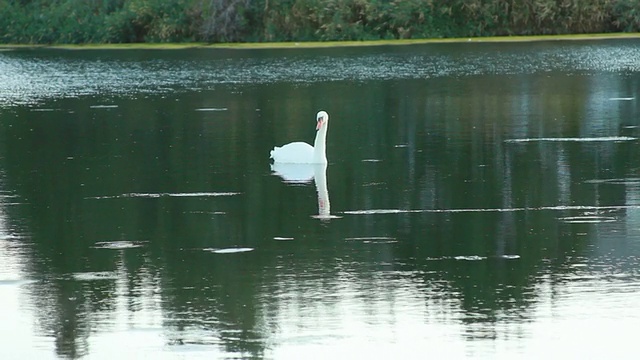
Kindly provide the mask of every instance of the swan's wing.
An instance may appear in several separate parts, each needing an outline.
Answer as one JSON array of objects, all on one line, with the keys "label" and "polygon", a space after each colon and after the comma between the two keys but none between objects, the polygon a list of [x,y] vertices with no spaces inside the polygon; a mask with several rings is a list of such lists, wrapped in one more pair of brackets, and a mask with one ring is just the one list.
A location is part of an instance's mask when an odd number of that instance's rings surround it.
[{"label": "swan's wing", "polygon": [[275,162],[286,163],[312,163],[314,155],[314,148],[310,145],[306,143],[302,142],[294,142],[285,145],[281,147],[276,147],[270,152],[270,156]]}]

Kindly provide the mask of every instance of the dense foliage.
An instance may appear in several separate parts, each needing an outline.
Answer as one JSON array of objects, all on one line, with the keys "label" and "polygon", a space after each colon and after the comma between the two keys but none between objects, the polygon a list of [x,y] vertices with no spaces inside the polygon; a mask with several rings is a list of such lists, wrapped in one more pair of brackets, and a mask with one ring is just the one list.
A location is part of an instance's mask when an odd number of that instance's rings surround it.
[{"label": "dense foliage", "polygon": [[623,32],[640,31],[640,0],[375,0],[119,0],[0,0],[0,43],[116,43],[139,42],[188,42],[193,41],[216,42],[259,41],[350,40],[458,37],[508,35]]}]

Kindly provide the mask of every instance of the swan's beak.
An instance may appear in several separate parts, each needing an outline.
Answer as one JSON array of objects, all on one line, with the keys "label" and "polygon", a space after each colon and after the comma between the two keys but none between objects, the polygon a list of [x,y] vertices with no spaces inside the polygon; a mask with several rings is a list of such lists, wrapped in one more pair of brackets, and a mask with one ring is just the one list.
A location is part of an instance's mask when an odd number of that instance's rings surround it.
[{"label": "swan's beak", "polygon": [[317,120],[317,123],[316,130],[318,130],[322,127],[324,123],[324,119],[323,117],[319,117]]}]

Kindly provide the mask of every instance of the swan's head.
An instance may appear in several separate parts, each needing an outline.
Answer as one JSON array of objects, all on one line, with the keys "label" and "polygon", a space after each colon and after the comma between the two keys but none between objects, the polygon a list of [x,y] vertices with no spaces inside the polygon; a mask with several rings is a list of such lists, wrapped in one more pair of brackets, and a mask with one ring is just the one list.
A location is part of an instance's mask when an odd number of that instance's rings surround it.
[{"label": "swan's head", "polygon": [[329,116],[327,112],[325,111],[319,111],[317,114],[317,123],[316,130],[319,130],[325,126],[328,122]]}]

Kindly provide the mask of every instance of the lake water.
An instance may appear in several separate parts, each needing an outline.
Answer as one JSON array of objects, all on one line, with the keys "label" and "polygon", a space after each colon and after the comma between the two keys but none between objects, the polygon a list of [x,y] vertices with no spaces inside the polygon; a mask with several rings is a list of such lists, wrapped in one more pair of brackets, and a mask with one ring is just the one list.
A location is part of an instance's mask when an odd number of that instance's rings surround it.
[{"label": "lake water", "polygon": [[[419,46],[270,50],[69,50],[25,49],[0,52],[0,359],[77,359],[147,358],[151,359],[518,358],[636,358],[634,330],[640,322],[640,40],[602,40],[569,42],[436,44]],[[316,111],[329,111],[328,167],[270,168],[270,148],[293,141],[313,142]],[[289,181],[293,170],[303,174],[307,182]]]}]

